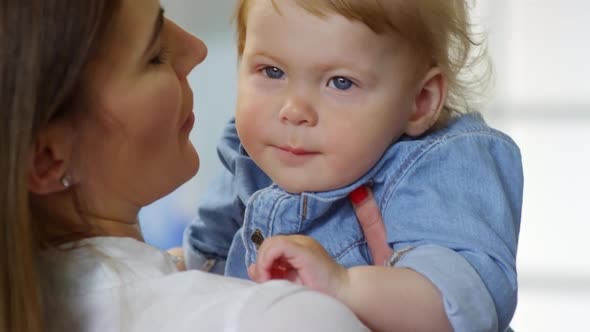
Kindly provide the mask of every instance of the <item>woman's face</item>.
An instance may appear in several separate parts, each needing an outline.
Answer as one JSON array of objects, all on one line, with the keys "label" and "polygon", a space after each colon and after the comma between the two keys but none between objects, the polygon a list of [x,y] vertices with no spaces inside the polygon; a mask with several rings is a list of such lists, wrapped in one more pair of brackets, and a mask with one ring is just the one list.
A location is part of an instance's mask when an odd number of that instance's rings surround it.
[{"label": "woman's face", "polygon": [[105,49],[90,66],[86,79],[84,104],[88,109],[82,111],[83,117],[76,129],[77,138],[74,142],[74,159],[68,172],[83,194],[96,211],[107,211],[140,208],[169,193],[196,174],[199,167],[199,158],[188,137],[194,123],[192,91],[187,81],[187,76],[195,66],[205,59],[207,51],[204,43],[162,16],[162,11],[158,0],[123,0],[121,10],[105,43]]}]

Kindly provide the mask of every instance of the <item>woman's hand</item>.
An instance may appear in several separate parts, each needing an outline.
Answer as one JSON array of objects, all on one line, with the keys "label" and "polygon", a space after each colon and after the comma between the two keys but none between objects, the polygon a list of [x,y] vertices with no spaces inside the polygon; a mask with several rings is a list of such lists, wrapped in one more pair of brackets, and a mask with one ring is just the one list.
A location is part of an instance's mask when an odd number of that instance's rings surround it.
[{"label": "woman's hand", "polygon": [[256,262],[247,269],[251,279],[257,282],[262,282],[274,279],[284,279],[299,284],[337,298],[340,290],[346,287],[348,283],[348,274],[346,269],[334,261],[320,244],[310,237],[299,235],[290,235],[286,236],[277,236],[266,238],[259,249]]}]

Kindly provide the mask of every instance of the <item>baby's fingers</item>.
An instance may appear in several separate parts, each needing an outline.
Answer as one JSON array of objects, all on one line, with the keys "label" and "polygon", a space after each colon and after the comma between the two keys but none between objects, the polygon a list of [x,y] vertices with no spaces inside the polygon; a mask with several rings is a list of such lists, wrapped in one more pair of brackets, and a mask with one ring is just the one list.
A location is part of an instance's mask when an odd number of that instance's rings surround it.
[{"label": "baby's fingers", "polygon": [[284,236],[277,236],[268,238],[264,241],[260,247],[258,252],[256,264],[261,268],[265,270],[269,270],[273,265],[277,261],[281,259],[285,260],[286,258],[292,250],[290,241]]},{"label": "baby's fingers", "polygon": [[261,282],[263,281],[259,280],[259,274],[257,270],[257,266],[256,264],[252,264],[247,268],[247,272],[250,279],[256,282]]}]

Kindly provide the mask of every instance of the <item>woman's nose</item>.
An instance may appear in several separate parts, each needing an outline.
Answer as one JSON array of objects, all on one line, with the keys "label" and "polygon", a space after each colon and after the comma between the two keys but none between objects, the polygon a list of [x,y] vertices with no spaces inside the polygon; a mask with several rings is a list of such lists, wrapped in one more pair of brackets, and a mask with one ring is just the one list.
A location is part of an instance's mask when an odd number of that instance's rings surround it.
[{"label": "woman's nose", "polygon": [[208,52],[207,46],[206,45],[202,40],[195,36],[191,35],[190,34],[192,40],[193,46],[193,54],[195,63],[193,66],[193,68],[197,65],[203,62],[207,56]]},{"label": "woman's nose", "polygon": [[180,77],[185,77],[199,64],[207,57],[207,47],[204,42],[200,39],[181,28],[174,23],[170,21],[170,29],[174,31],[176,50],[174,67]]}]

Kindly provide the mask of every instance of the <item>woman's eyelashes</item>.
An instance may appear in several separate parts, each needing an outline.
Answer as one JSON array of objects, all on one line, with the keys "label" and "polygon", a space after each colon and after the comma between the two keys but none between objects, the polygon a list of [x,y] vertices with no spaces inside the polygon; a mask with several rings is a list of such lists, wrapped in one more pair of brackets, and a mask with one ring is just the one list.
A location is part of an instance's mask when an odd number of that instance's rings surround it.
[{"label": "woman's eyelashes", "polygon": [[161,65],[167,62],[168,58],[169,52],[168,48],[164,47],[161,47],[157,53],[157,54],[151,57],[149,61],[150,66],[151,65]]}]

